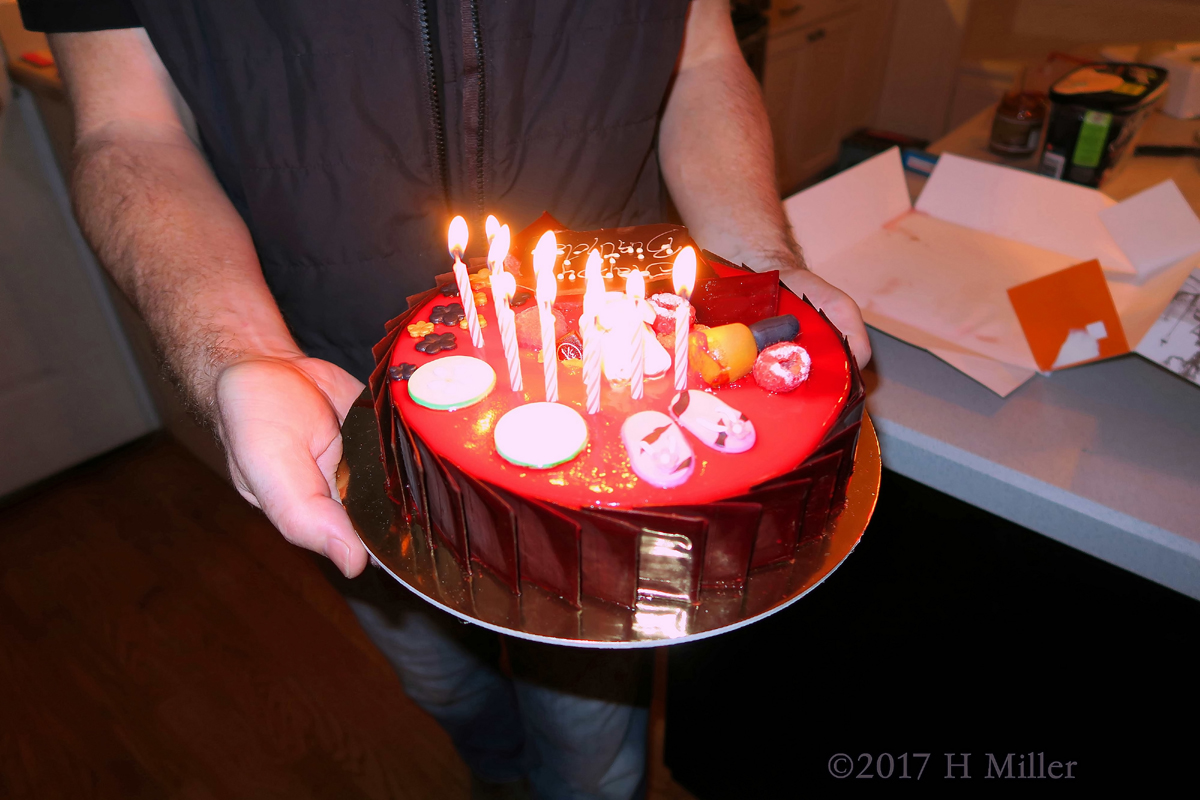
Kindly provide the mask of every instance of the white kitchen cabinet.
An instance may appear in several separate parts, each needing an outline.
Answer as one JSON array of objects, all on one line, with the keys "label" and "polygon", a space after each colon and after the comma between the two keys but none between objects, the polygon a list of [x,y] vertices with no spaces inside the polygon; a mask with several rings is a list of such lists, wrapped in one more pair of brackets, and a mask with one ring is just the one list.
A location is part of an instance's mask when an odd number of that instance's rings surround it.
[{"label": "white kitchen cabinet", "polygon": [[159,427],[159,419],[110,302],[102,276],[71,217],[66,193],[31,94],[21,89],[0,118],[4,136],[0,151],[0,454],[0,496],[139,437]]},{"label": "white kitchen cabinet", "polygon": [[799,27],[804,27],[840,14],[859,5],[864,0],[772,0],[767,15],[772,33],[778,35]]},{"label": "white kitchen cabinet", "polygon": [[826,0],[804,3],[793,0],[781,0],[773,5],[764,76],[764,96],[775,142],[778,187],[788,193],[836,161],[840,139],[871,119],[881,83],[892,8],[891,0]]}]

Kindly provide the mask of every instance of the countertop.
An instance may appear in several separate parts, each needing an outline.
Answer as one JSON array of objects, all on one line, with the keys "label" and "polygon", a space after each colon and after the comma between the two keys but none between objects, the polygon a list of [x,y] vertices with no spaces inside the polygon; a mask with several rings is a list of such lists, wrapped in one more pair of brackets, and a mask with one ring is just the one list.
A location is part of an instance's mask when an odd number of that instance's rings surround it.
[{"label": "countertop", "polygon": [[[868,405],[880,437],[884,465],[902,474],[1200,600],[1200,388],[1135,355],[1037,376],[1004,399],[925,351],[871,329],[874,357],[867,370]],[[1103,191],[1120,200],[1171,177],[1200,214],[1200,160],[1193,157],[1168,158],[1134,157]],[[992,112],[989,108],[929,147],[933,153],[948,152],[1031,170],[1034,159],[1004,159],[986,150]],[[1176,120],[1157,112],[1146,122],[1140,143],[1190,144],[1200,121]],[[917,194],[924,181],[910,180],[910,190]]]}]

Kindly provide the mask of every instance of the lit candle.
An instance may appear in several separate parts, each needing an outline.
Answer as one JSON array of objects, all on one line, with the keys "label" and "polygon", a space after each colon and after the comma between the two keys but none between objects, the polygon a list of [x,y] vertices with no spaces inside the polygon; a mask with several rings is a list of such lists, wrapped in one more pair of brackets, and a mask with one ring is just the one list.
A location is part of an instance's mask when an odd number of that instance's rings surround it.
[{"label": "lit candle", "polygon": [[536,276],[536,297],[539,309],[546,402],[558,402],[557,358],[553,306],[557,291],[557,284],[554,272],[554,267],[557,256],[557,241],[552,231],[547,231],[541,238],[533,252],[534,269]]},{"label": "lit candle", "polygon": [[485,230],[487,241],[489,245],[489,262],[491,262],[490,255],[490,248],[494,241],[495,237],[499,232],[501,226],[495,216],[489,214],[485,221]]},{"label": "lit candle", "polygon": [[627,274],[626,283],[626,295],[631,301],[631,319],[633,335],[632,347],[631,395],[634,400],[641,399],[643,395],[644,369],[644,354],[645,350],[643,333],[644,329],[642,310],[642,303],[645,295],[644,282],[641,271],[634,269]]},{"label": "lit candle", "polygon": [[675,391],[683,391],[687,389],[688,375],[688,343],[690,323],[690,294],[695,280],[696,268],[696,257],[694,249],[690,245],[681,249],[674,262],[672,272],[675,291],[683,300],[676,312],[675,323]]},{"label": "lit candle", "polygon": [[580,325],[583,336],[583,376],[586,392],[588,414],[598,413],[600,409],[601,339],[600,333],[597,329],[597,315],[605,300],[605,289],[602,274],[602,260],[598,252],[593,248],[588,257],[585,269],[586,284]]},{"label": "lit candle", "polygon": [[511,238],[509,227],[505,225],[498,229],[489,248],[488,260],[492,295],[512,390],[518,392],[523,391],[523,382],[519,358],[519,353],[515,332],[515,316],[510,306],[511,297],[515,294],[515,277],[503,270],[503,263],[508,254]]},{"label": "lit candle", "polygon": [[449,250],[454,258],[454,273],[473,346],[478,348],[482,347],[484,343],[469,277],[466,266],[461,259],[468,242],[468,231],[465,219],[461,216],[456,216],[451,222],[448,235]]}]

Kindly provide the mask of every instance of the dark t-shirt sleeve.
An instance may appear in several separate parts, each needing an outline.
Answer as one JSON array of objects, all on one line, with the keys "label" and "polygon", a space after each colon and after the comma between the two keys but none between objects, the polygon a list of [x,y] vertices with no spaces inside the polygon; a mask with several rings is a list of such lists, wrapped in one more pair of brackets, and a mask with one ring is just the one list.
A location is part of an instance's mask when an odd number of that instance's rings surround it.
[{"label": "dark t-shirt sleeve", "polygon": [[114,29],[142,27],[130,0],[18,0],[24,26],[27,30],[49,33],[83,32]]}]

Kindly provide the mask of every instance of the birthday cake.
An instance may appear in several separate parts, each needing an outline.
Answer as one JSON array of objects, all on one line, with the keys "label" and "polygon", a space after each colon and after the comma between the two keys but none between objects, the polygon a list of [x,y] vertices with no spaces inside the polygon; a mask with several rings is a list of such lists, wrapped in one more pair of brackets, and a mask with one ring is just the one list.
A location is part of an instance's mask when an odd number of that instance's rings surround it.
[{"label": "birthday cake", "polygon": [[[820,540],[845,501],[863,407],[863,383],[844,337],[821,312],[780,285],[777,273],[754,273],[706,252],[697,256],[694,290],[685,302],[672,291],[674,260],[692,243],[684,227],[663,225],[585,232],[568,231],[546,216],[513,239],[507,260],[460,265],[461,275],[440,276],[436,287],[413,298],[374,350],[377,367],[370,382],[381,433],[389,496],[432,548],[445,548],[469,574],[475,564],[487,570],[514,594],[535,585],[576,606],[589,597],[633,609],[641,595],[697,603],[701,589],[741,590],[751,572],[792,560],[798,548]],[[554,232],[552,302],[539,292],[533,254],[547,229]],[[512,276],[508,291],[491,291],[499,272]],[[621,310],[633,309],[634,327],[621,330]],[[674,373],[677,362],[687,366],[680,391]],[[637,360],[628,357],[631,342],[642,342]],[[589,256],[600,268],[584,279]],[[558,402],[549,404],[552,372]]]}]

